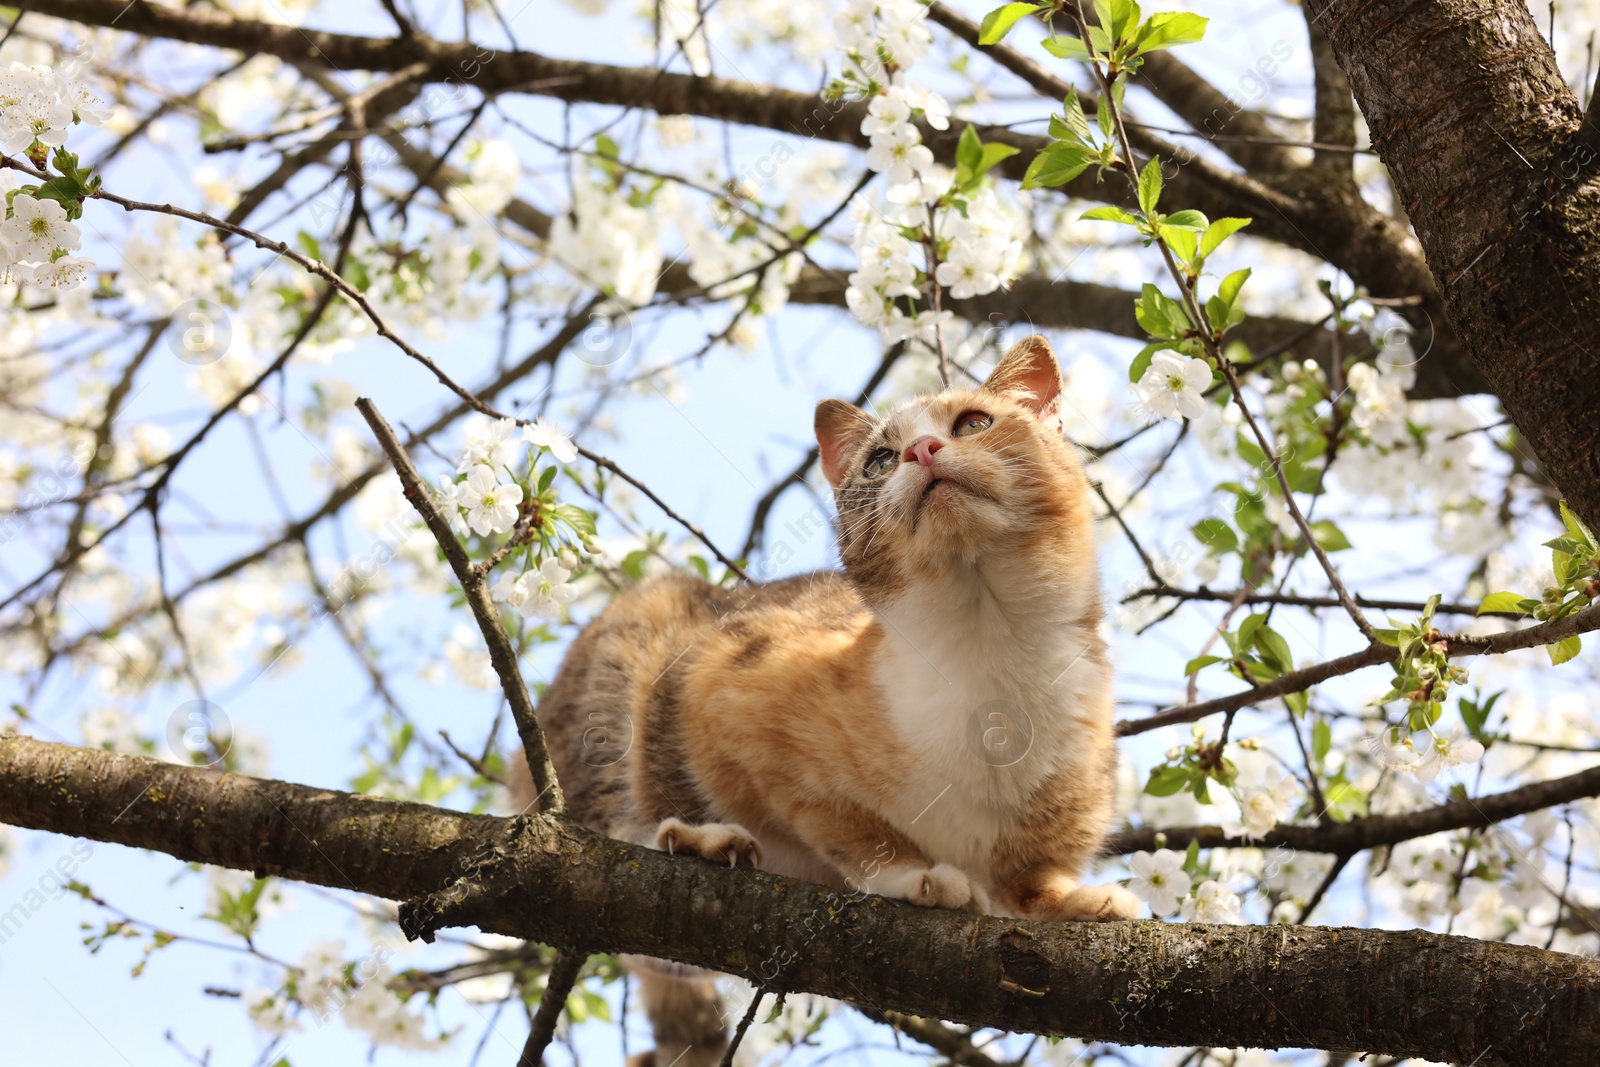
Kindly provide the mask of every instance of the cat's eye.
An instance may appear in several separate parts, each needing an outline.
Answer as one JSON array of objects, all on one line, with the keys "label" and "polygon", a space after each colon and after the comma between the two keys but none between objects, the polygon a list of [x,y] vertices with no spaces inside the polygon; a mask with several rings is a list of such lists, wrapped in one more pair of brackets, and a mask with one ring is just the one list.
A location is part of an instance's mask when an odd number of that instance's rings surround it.
[{"label": "cat's eye", "polygon": [[969,411],[960,416],[956,421],[953,431],[954,436],[959,437],[975,434],[987,429],[993,424],[993,417],[980,411]]},{"label": "cat's eye", "polygon": [[869,478],[875,478],[886,472],[894,466],[898,458],[894,450],[886,448],[881,448],[871,453],[864,467],[864,474]]}]

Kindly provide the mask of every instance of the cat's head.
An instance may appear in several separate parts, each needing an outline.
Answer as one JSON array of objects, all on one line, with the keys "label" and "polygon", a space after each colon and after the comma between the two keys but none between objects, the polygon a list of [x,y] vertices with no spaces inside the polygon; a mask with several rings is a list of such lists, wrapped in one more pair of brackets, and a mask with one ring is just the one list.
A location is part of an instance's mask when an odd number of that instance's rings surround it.
[{"label": "cat's head", "polygon": [[1056,357],[1044,337],[1032,336],[1015,345],[977,389],[953,389],[912,401],[881,420],[844,401],[828,400],[817,406],[815,421],[821,464],[838,506],[841,557],[849,574],[871,599],[890,595],[909,582],[938,578],[956,564],[974,565],[998,552],[1064,560],[1073,570],[1093,564],[1088,538],[1087,481],[1071,446],[1064,440],[1060,416],[1062,380]]}]

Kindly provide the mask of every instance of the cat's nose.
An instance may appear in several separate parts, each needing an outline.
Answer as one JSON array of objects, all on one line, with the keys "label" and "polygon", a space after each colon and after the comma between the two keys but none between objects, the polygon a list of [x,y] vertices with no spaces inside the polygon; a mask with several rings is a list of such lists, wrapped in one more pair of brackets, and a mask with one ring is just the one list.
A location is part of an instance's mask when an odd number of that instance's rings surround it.
[{"label": "cat's nose", "polygon": [[914,461],[925,467],[932,467],[934,454],[944,447],[943,443],[935,437],[928,435],[915,440],[906,447],[902,457],[903,461],[908,462]]}]

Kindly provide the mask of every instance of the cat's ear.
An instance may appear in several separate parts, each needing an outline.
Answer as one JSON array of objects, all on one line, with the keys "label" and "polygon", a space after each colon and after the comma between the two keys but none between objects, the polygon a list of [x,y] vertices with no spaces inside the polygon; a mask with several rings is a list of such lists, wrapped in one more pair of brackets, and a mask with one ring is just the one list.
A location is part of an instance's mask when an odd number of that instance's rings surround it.
[{"label": "cat's ear", "polygon": [[1041,419],[1056,417],[1059,413],[1062,379],[1057,359],[1048,341],[1041,335],[1032,335],[1014,345],[998,363],[981,388],[985,391],[1006,394],[1021,402]]},{"label": "cat's ear", "polygon": [[856,406],[839,400],[829,399],[821,402],[816,409],[814,423],[822,469],[830,485],[837,488],[847,473],[846,465],[850,457],[865,437],[872,432],[876,424],[873,418]]}]

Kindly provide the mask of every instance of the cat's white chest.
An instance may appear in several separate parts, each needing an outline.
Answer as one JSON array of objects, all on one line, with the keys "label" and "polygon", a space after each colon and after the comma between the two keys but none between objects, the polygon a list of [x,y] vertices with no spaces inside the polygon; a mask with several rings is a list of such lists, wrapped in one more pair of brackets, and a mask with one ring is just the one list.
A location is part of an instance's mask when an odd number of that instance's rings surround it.
[{"label": "cat's white chest", "polygon": [[1096,636],[1048,613],[1009,614],[960,589],[910,598],[879,616],[887,631],[877,676],[909,761],[906,786],[885,815],[935,862],[952,863],[975,875],[987,870],[997,840],[1027,812],[1041,787],[1054,775],[1075,770],[1075,756],[1088,746],[1073,743],[1079,717],[1095,714],[1108,684],[1101,658],[1087,654]]}]

